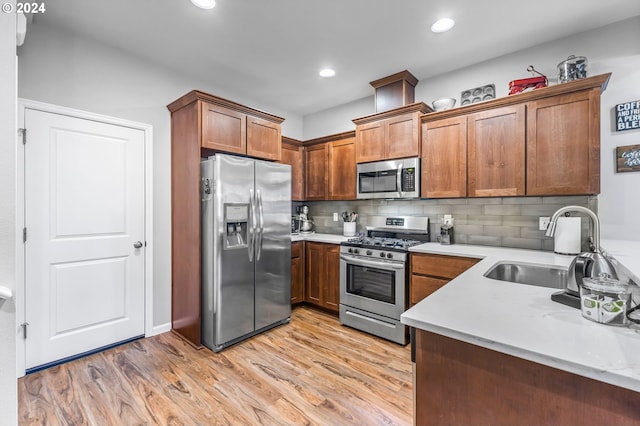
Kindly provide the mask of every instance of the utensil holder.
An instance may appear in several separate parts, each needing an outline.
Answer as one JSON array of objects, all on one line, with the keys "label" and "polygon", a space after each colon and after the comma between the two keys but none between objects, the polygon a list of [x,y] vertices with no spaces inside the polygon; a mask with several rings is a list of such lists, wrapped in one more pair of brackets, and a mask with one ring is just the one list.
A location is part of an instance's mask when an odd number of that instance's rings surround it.
[{"label": "utensil holder", "polygon": [[344,222],[343,225],[343,235],[346,237],[350,237],[355,236],[356,232],[356,222]]}]

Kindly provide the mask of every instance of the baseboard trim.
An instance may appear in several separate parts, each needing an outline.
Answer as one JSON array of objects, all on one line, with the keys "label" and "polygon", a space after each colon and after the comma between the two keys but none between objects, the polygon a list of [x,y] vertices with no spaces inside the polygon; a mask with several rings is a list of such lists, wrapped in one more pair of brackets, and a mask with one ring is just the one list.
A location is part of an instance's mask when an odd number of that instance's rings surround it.
[{"label": "baseboard trim", "polygon": [[150,337],[168,332],[171,330],[171,322],[163,324],[157,326],[153,326],[151,330],[151,334],[149,334],[145,337]]}]

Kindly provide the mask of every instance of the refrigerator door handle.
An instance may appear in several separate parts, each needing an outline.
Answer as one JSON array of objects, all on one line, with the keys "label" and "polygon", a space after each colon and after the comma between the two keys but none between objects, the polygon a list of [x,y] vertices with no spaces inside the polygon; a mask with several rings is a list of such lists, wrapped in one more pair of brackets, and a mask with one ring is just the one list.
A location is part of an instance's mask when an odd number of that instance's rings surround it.
[{"label": "refrigerator door handle", "polygon": [[249,192],[249,225],[248,230],[249,234],[248,243],[248,253],[249,261],[253,262],[254,249],[255,239],[255,211],[254,196],[253,189],[250,189]]},{"label": "refrigerator door handle", "polygon": [[401,161],[398,167],[398,172],[396,177],[397,181],[396,182],[398,193],[400,198],[402,198],[402,178],[403,164]]},{"label": "refrigerator door handle", "polygon": [[263,204],[262,199],[262,195],[260,190],[256,190],[256,195],[258,207],[258,214],[259,228],[257,244],[256,251],[257,252],[256,256],[256,260],[260,260],[262,248],[263,241],[264,223]]}]

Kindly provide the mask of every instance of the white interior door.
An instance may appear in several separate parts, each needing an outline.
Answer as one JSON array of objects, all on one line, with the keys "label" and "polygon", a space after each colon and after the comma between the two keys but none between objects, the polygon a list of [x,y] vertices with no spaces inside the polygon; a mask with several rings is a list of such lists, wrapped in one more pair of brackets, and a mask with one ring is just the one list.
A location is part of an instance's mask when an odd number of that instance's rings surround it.
[{"label": "white interior door", "polygon": [[28,324],[25,346],[25,367],[29,369],[144,334],[144,233],[145,229],[144,166],[144,134],[141,130],[47,112],[27,109],[24,116],[27,139],[25,150],[25,221],[27,239],[25,245],[25,317]]}]

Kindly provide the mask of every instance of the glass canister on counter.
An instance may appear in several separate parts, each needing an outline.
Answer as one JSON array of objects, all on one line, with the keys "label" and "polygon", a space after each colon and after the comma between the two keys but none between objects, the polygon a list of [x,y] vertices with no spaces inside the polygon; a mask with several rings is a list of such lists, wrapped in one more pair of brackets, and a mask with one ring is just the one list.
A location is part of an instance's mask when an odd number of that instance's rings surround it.
[{"label": "glass canister on counter", "polygon": [[601,323],[611,325],[624,326],[628,325],[627,312],[630,307],[631,297],[629,286],[616,279],[603,275],[602,276],[589,278],[583,278],[583,283],[580,289],[581,307],[582,316],[590,320]]},{"label": "glass canister on counter", "polygon": [[570,55],[566,60],[558,64],[559,78],[559,83],[564,83],[578,79],[582,79],[587,77],[587,58],[583,56]]}]

